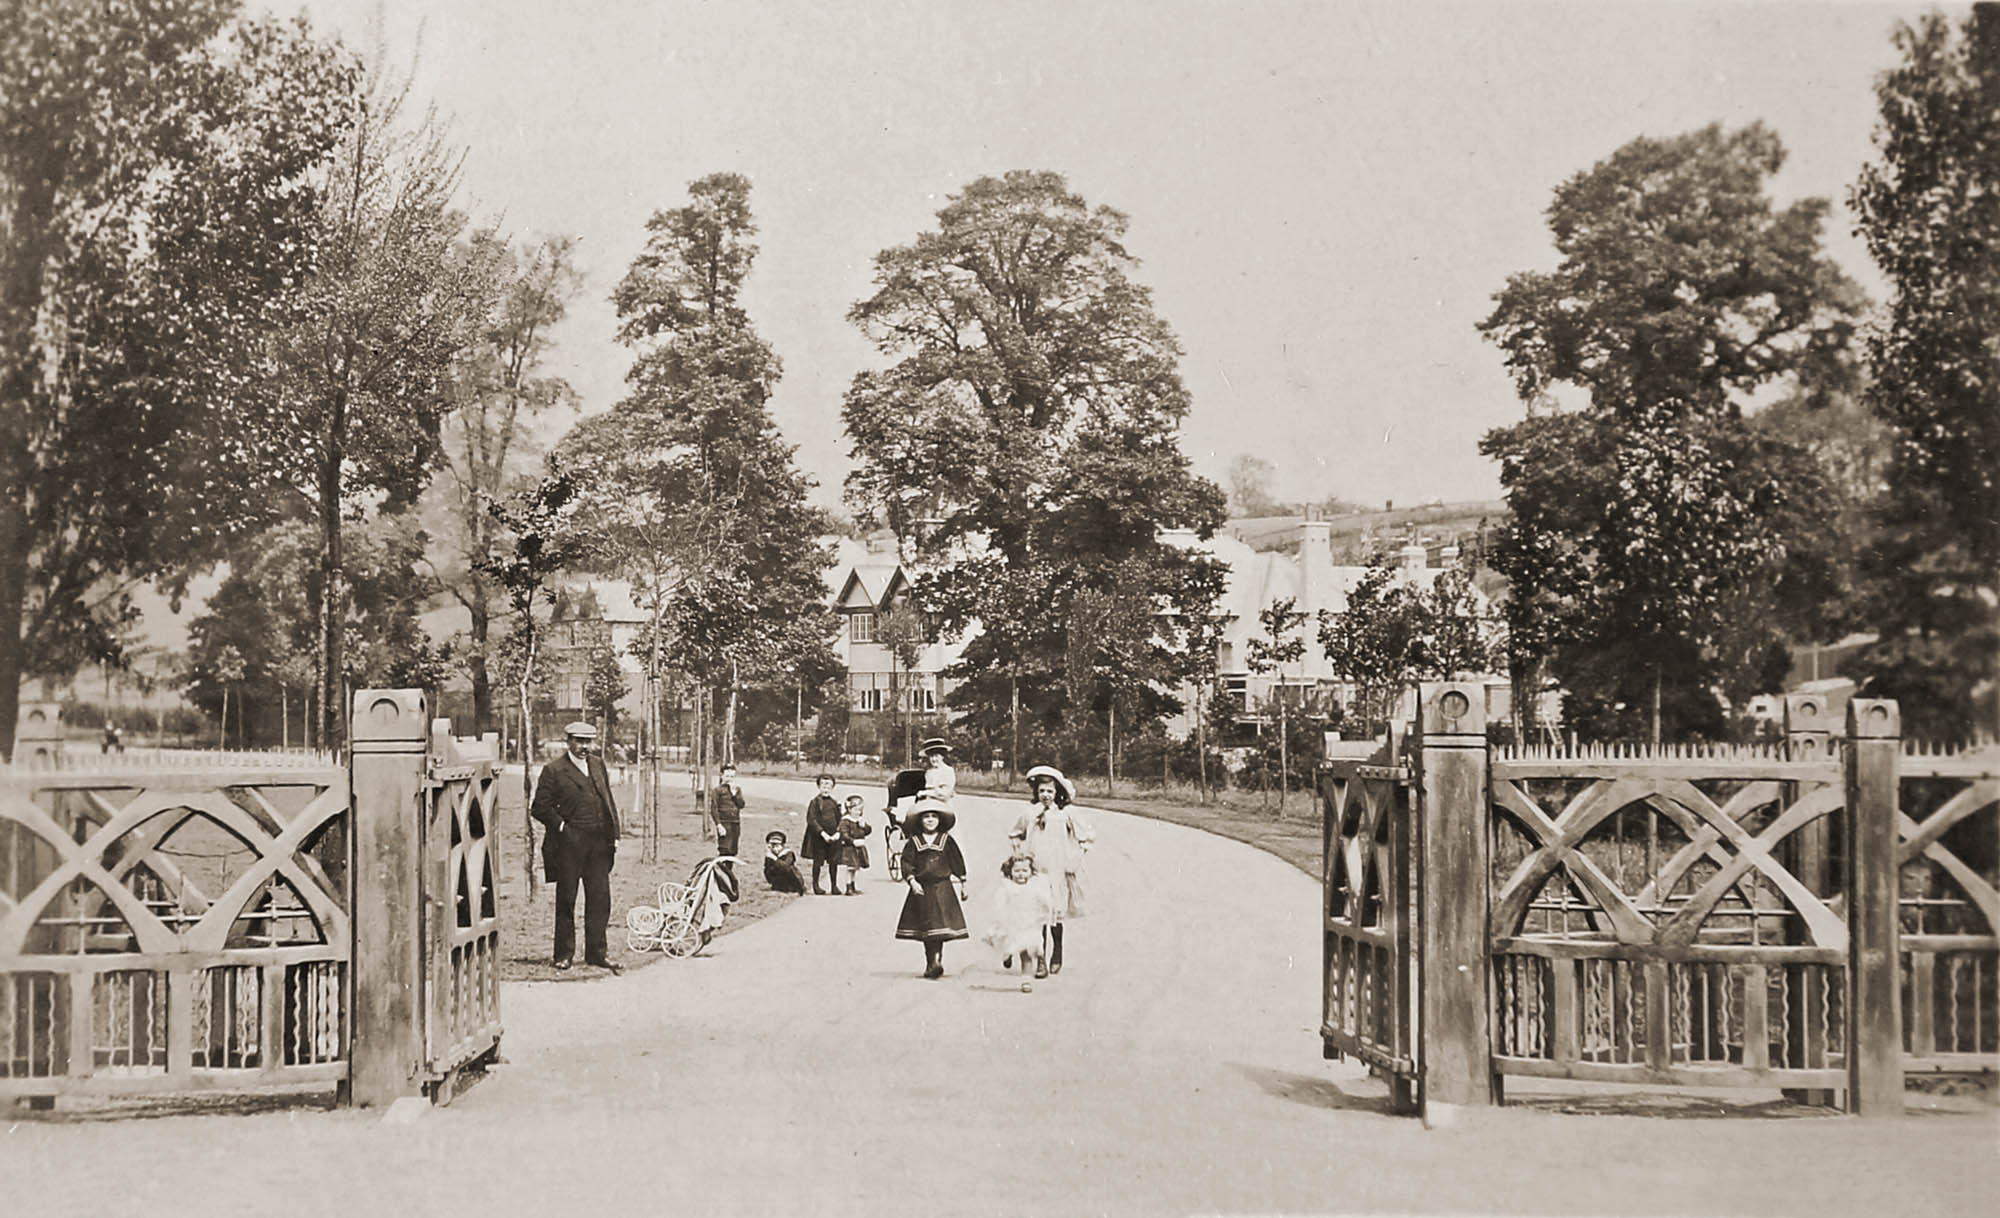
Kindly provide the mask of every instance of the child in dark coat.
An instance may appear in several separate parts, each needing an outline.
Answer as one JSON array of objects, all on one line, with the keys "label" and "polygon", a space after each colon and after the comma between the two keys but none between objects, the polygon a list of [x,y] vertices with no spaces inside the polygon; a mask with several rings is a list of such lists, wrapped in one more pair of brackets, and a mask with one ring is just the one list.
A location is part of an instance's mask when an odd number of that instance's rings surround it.
[{"label": "child in dark coat", "polygon": [[943,977],[942,950],[946,941],[968,938],[961,904],[967,871],[960,849],[950,833],[956,817],[937,800],[921,797],[904,821],[903,830],[907,838],[902,857],[903,876],[909,889],[896,932],[896,938],[922,941],[925,951],[925,978],[933,980]]},{"label": "child in dark coat", "polygon": [[865,802],[859,794],[847,797],[845,812],[838,824],[839,850],[839,864],[847,869],[847,884],[843,892],[847,895],[858,895],[856,884],[859,871],[871,865],[865,840],[872,831],[865,818]]},{"label": "child in dark coat", "polygon": [[817,792],[806,809],[802,843],[802,855],[812,862],[812,892],[817,895],[825,895],[820,878],[823,866],[827,871],[829,884],[838,892],[838,871],[840,860],[839,826],[841,819],[841,805],[834,795],[835,780],[830,774],[820,774],[816,780]]}]

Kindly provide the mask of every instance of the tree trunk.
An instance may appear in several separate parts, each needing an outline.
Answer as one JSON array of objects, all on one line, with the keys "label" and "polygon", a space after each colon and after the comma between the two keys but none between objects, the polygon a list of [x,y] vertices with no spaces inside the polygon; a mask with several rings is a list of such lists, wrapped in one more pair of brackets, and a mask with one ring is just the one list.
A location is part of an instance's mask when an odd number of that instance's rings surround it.
[{"label": "tree trunk", "polygon": [[[14,472],[26,473],[26,444],[21,442],[18,453],[9,451],[0,465],[0,482],[10,483],[12,488],[0,493],[0,760],[11,761],[19,712],[19,696],[24,664],[25,641],[22,632],[28,562],[25,476],[15,479]],[[9,416],[8,431],[14,430],[12,415],[25,409],[25,402],[0,405]],[[8,435],[7,448],[15,449],[14,436]]]},{"label": "tree trunk", "polygon": [[285,751],[289,752],[289,688],[281,684],[281,748]]},{"label": "tree trunk", "polygon": [[1019,698],[1018,677],[1010,677],[1010,716],[1011,742],[1009,756],[1009,769],[1010,787],[1019,780]]},{"label": "tree trunk", "polygon": [[343,445],[345,394],[337,391],[328,406],[328,418],[321,435],[322,449],[318,485],[321,538],[321,583],[318,609],[321,659],[320,688],[320,719],[322,747],[337,750],[344,741],[344,701],[342,697],[344,614],[341,514],[341,469]]},{"label": "tree trunk", "polygon": [[526,616],[526,649],[519,683],[516,690],[521,718],[523,822],[524,844],[523,859],[530,901],[537,894],[540,878],[536,846],[535,822],[531,814],[534,738],[531,696],[532,676],[537,656],[537,640],[534,633],[532,593]]},{"label": "tree trunk", "polygon": [[1285,809],[1289,778],[1288,749],[1288,708],[1284,689],[1280,685],[1279,696],[1280,720],[1280,787],[1278,813],[1281,818]]},{"label": "tree trunk", "polygon": [[494,712],[491,679],[487,657],[487,648],[489,637],[490,615],[483,604],[478,585],[475,583],[475,605],[471,610],[470,632],[473,643],[469,658],[469,672],[473,702],[473,714],[476,736],[491,730]]},{"label": "tree trunk", "polygon": [[1200,786],[1198,793],[1198,803],[1205,805],[1207,792],[1205,730],[1204,691],[1198,687],[1196,691],[1196,717],[1195,721],[1198,756],[1198,771]]},{"label": "tree trunk", "polygon": [[724,764],[730,764],[735,762],[736,729],[738,702],[738,667],[733,659],[730,665],[730,681],[721,757]]},{"label": "tree trunk", "polygon": [[218,739],[218,750],[226,748],[227,715],[229,706],[229,692],[226,682],[222,689],[222,697]]},{"label": "tree trunk", "polygon": [[1116,766],[1115,759],[1116,727],[1115,702],[1107,705],[1107,796],[1115,797],[1115,788]]},{"label": "tree trunk", "polygon": [[11,760],[18,721],[20,685],[24,670],[26,642],[23,627],[31,547],[26,501],[35,463],[30,445],[30,412],[40,367],[33,355],[31,327],[43,297],[45,268],[57,245],[50,229],[68,145],[42,144],[39,157],[22,157],[10,182],[11,199],[7,238],[0,241],[0,317],[6,318],[0,336],[0,472],[0,760]]},{"label": "tree trunk", "polygon": [[1662,667],[1657,659],[1653,667],[1653,679],[1651,705],[1651,742],[1656,746],[1661,742],[1661,705]]}]

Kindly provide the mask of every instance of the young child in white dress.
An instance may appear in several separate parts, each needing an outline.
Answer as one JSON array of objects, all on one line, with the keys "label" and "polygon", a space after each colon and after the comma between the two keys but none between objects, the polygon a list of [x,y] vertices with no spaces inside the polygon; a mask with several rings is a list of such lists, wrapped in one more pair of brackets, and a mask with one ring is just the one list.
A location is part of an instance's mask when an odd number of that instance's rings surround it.
[{"label": "young child in white dress", "polygon": [[1032,858],[1016,854],[1004,863],[1001,870],[1007,881],[991,897],[990,924],[984,937],[987,943],[1003,955],[1003,967],[1011,967],[1012,961],[1018,957],[1023,975],[1022,991],[1032,991],[1032,984],[1024,978],[1031,968],[1036,979],[1048,977],[1048,969],[1043,950],[1044,933],[1054,914],[1052,892],[1044,876],[1037,875]]}]

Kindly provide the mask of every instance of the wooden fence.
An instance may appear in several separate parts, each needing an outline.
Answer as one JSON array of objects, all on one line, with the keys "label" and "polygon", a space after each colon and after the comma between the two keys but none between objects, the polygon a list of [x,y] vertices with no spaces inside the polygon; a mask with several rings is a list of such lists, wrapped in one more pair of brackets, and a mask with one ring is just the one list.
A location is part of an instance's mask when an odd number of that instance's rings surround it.
[{"label": "wooden fence", "polygon": [[0,1097],[333,1086],[346,1076],[348,1035],[344,997],[350,959],[347,772],[321,758],[265,759],[262,766],[163,769],[88,755],[0,778]]},{"label": "wooden fence", "polygon": [[[1822,1099],[1839,1090],[1860,1113],[1900,1112],[1907,1072],[1992,1072],[2000,1067],[2000,897],[2000,757],[1905,748],[1893,703],[1855,701],[1838,737],[1819,698],[1790,699],[1785,741],[1769,746],[1595,747],[1566,751],[1489,749],[1472,692],[1441,684],[1424,688],[1420,723],[1407,748],[1405,826],[1377,830],[1413,834],[1414,882],[1404,961],[1415,977],[1403,1017],[1416,1020],[1414,1079],[1427,1107],[1497,1102],[1506,1076],[1542,1076],[1638,1084],[1778,1087]],[[1329,825],[1329,902],[1339,873],[1332,860],[1354,777],[1331,762],[1322,781]],[[1339,1030],[1331,1001],[1342,989],[1330,978],[1328,1032]],[[1352,1051],[1329,1034],[1329,1049]]]},{"label": "wooden fence", "polygon": [[0,1101],[50,1107],[58,1096],[333,1089],[367,1105],[425,1092],[448,1101],[464,1072],[496,1058],[500,1034],[495,739],[459,740],[428,718],[423,694],[406,691],[361,691],[355,698],[351,756],[64,753],[57,738],[42,739],[19,767],[0,768]]}]

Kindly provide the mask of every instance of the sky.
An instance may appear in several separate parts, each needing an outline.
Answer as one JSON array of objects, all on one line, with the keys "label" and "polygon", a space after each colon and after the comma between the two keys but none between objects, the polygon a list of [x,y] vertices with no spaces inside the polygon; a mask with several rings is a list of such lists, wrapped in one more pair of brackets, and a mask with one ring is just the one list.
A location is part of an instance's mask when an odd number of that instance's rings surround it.
[{"label": "sky", "polygon": [[617,344],[609,292],[642,245],[648,215],[684,203],[687,183],[717,170],[748,175],[762,250],[744,293],[753,322],[785,362],[771,411],[830,506],[850,465],[838,408],[851,377],[881,359],[843,315],[870,292],[873,254],[931,229],[948,196],[979,176],[1015,169],[1058,170],[1086,200],[1127,212],[1137,273],[1186,350],[1180,368],[1193,400],[1182,443],[1198,471],[1220,480],[1239,453],[1271,460],[1280,497],[1410,502],[1498,497],[1498,470],[1476,451],[1481,434],[1522,414],[1497,352],[1474,331],[1510,272],[1554,266],[1543,213],[1557,184],[1635,138],[1762,120],[1780,135],[1791,157],[1771,186],[1774,199],[1832,198],[1827,247],[1871,291],[1877,283],[1843,200],[1871,148],[1875,75],[1896,63],[1891,30],[1925,6],[1740,3],[1179,2],[1112,0],[1048,3],[455,0],[305,0],[314,24],[413,70],[416,97],[435,104],[464,148],[467,207],[519,237],[574,234],[588,279],[551,360],[591,413],[619,400],[631,354]]}]

